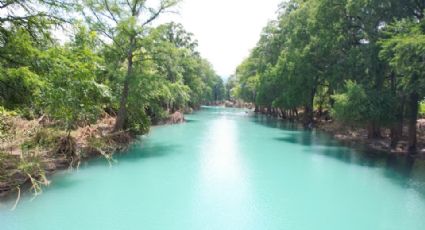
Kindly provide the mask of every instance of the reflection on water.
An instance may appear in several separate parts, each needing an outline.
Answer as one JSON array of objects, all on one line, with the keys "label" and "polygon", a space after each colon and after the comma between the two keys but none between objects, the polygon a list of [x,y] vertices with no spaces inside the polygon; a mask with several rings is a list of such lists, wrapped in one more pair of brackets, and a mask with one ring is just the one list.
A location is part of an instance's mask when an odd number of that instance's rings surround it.
[{"label": "reflection on water", "polygon": [[[230,119],[228,113],[220,113],[220,118],[212,121],[203,140],[200,156],[199,195],[197,202],[197,212],[203,212],[203,210],[208,209],[210,213],[215,213],[215,217],[205,217],[216,220],[209,224],[211,229],[219,228],[226,222],[227,228],[248,228],[253,217],[254,211],[251,206],[252,200],[251,189],[249,188],[248,173],[246,170],[243,157],[239,147],[239,136],[237,123],[232,119]],[[243,114],[231,114],[230,116],[244,115]]]},{"label": "reflection on water", "polygon": [[204,149],[201,156],[202,158],[201,169],[203,180],[207,184],[224,183],[233,184],[237,183],[241,186],[244,175],[243,166],[240,157],[238,146],[238,138],[237,127],[234,121],[227,119],[224,117],[214,121],[207,132],[208,134],[205,139],[203,145]]},{"label": "reflection on water", "polygon": [[258,114],[252,122],[268,127],[280,129],[284,131],[291,131],[289,132],[284,132],[281,136],[274,138],[275,140],[298,145],[310,146],[309,152],[313,149],[314,154],[318,154],[333,158],[346,163],[375,168],[383,168],[383,175],[397,184],[404,187],[415,189],[425,198],[425,161],[407,156],[388,154],[365,149],[360,146],[351,146],[355,148],[344,147],[344,145],[326,134],[316,131],[311,132],[307,131],[302,131],[302,127],[298,124],[279,120]]}]

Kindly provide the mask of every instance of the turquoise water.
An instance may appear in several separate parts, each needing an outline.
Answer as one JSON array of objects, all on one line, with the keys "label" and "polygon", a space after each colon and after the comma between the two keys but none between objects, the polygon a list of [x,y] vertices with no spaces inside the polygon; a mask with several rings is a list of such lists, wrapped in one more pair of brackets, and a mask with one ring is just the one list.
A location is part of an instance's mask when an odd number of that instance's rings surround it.
[{"label": "turquoise water", "polygon": [[82,166],[78,171],[62,172],[53,176],[51,186],[40,196],[33,199],[29,196],[23,198],[15,211],[10,211],[13,201],[0,206],[0,230],[91,229],[115,230],[124,229],[257,229],[286,229],[290,230],[333,229],[355,230],[364,229],[425,229],[425,166],[423,162],[415,162],[404,158],[388,157],[359,152],[343,147],[325,135],[317,132],[305,132],[293,125],[264,117],[247,114],[244,110],[207,107],[188,117],[188,122],[180,125],[156,127],[127,153],[116,156],[117,162],[111,166],[102,159],[91,161]]}]

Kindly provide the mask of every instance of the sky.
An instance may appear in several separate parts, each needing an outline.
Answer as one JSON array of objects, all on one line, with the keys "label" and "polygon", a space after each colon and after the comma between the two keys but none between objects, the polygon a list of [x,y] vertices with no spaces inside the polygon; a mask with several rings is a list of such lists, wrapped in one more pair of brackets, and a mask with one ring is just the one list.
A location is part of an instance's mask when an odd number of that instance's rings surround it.
[{"label": "sky", "polygon": [[171,14],[163,15],[160,21],[163,22],[172,21],[182,23],[185,29],[193,34],[198,41],[199,45],[198,49],[203,57],[207,59],[213,66],[217,74],[224,78],[226,78],[235,72],[237,66],[248,56],[250,51],[256,44],[259,39],[262,28],[266,26],[267,22],[276,18],[276,12],[282,0],[184,0],[177,7],[178,14]]}]

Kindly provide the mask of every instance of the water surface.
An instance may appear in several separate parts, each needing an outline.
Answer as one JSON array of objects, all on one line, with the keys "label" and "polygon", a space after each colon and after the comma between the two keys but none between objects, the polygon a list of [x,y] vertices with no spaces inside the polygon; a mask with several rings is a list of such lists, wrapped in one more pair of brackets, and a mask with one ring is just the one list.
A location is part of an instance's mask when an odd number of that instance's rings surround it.
[{"label": "water surface", "polygon": [[52,185],[40,196],[32,200],[30,196],[24,197],[14,212],[9,211],[13,202],[0,205],[0,230],[89,229],[117,230],[122,229],[210,229],[214,230],[235,229],[286,229],[290,230],[333,229],[402,229],[406,230],[425,229],[425,164],[402,158],[380,156],[356,151],[342,146],[324,134],[304,131],[293,125],[264,117],[250,115],[243,110],[205,107],[201,111],[187,117],[189,121],[182,125],[154,127],[149,135],[143,137],[127,153],[117,156],[117,162],[110,167],[105,160],[99,159],[85,164],[78,171],[58,173],[52,179]]}]

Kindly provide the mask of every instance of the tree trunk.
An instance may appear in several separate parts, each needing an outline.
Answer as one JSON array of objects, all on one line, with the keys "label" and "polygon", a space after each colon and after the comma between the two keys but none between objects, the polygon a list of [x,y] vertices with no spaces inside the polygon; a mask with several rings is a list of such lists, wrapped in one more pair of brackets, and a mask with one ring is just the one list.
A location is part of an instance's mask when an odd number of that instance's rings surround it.
[{"label": "tree trunk", "polygon": [[278,108],[280,118],[285,119],[284,110],[282,108]]},{"label": "tree trunk", "polygon": [[402,97],[398,97],[397,94],[397,80],[396,75],[393,71],[390,76],[391,82],[391,88],[393,96],[397,99],[396,102],[396,106],[395,121],[391,128],[390,139],[391,137],[390,147],[393,149],[397,147],[397,145],[403,134],[403,127],[404,105],[404,96]]},{"label": "tree trunk", "polygon": [[415,92],[414,92],[410,94],[409,99],[409,103],[408,124],[408,151],[411,155],[412,154],[416,153],[417,143],[417,124],[419,100],[419,95]]},{"label": "tree trunk", "polygon": [[259,106],[256,104],[255,103],[255,108],[254,112],[256,113],[260,112]]},{"label": "tree trunk", "polygon": [[404,114],[405,100],[406,99],[402,98],[399,105],[398,105],[396,114],[395,115],[396,122],[392,125],[391,130],[390,136],[391,138],[391,148],[395,148],[403,135],[403,124]]},{"label": "tree trunk", "polygon": [[331,108],[334,108],[335,100],[332,96],[334,94],[333,91],[332,87],[330,85],[327,92],[329,99],[329,104]]},{"label": "tree trunk", "polygon": [[313,100],[314,96],[313,95],[310,99],[310,101],[305,105],[304,110],[304,117],[303,121],[304,127],[308,127],[308,128],[312,127],[313,123],[314,116],[313,112]]},{"label": "tree trunk", "polygon": [[129,92],[129,85],[130,79],[132,75],[133,69],[133,51],[135,44],[135,37],[131,37],[130,40],[130,45],[127,57],[127,63],[128,61],[127,70],[127,74],[125,78],[124,83],[123,89],[120,101],[120,105],[116,121],[114,128],[114,132],[116,132],[124,129],[127,118],[127,104]]},{"label": "tree trunk", "polygon": [[274,108],[273,106],[272,111],[274,117],[278,117],[278,112],[277,108]]},{"label": "tree trunk", "polygon": [[403,122],[402,115],[400,118],[397,113],[397,120],[393,125],[391,128],[391,132],[390,135],[391,141],[390,145],[392,149],[396,148],[398,143],[402,136]]},{"label": "tree trunk", "polygon": [[305,106],[304,115],[304,121],[303,123],[305,127],[310,127],[312,125],[313,121],[313,110],[312,106],[308,105]]},{"label": "tree trunk", "polygon": [[314,120],[314,107],[313,109],[314,103],[314,99],[316,91],[316,88],[312,88],[310,93],[310,97],[308,102],[306,103],[305,107],[303,123],[304,123],[304,127],[306,127],[311,128],[313,124]]},{"label": "tree trunk", "polygon": [[375,122],[371,122],[368,126],[368,139],[374,139],[383,137],[381,135],[381,131],[379,126],[377,126]]}]

